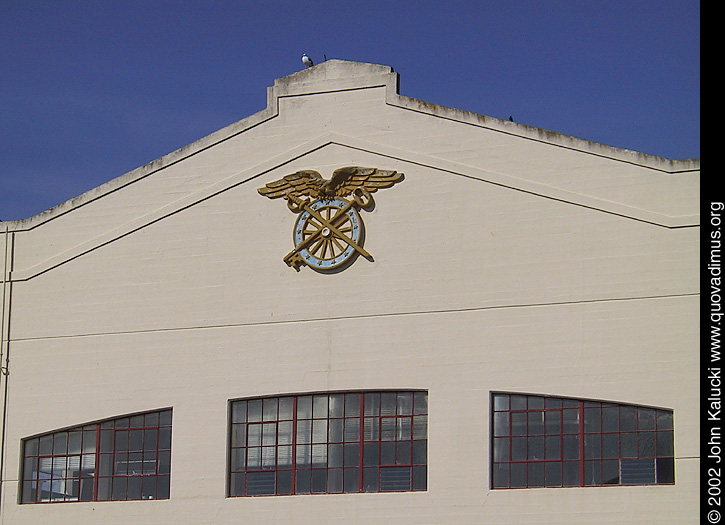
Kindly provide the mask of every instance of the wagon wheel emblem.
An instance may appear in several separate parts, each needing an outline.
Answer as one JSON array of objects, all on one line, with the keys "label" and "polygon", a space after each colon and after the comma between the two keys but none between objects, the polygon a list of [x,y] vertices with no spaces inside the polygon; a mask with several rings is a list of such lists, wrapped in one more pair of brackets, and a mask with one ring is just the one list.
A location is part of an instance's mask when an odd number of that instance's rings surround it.
[{"label": "wagon wheel emblem", "polygon": [[330,180],[325,180],[318,172],[310,170],[299,171],[269,184],[257,191],[268,198],[284,198],[290,210],[299,214],[293,230],[294,249],[282,259],[297,270],[304,264],[321,271],[333,270],[353,261],[358,254],[372,261],[372,256],[363,248],[364,236],[363,224],[358,209],[371,209],[374,204],[372,193],[379,189],[387,188],[402,180],[404,175],[396,171],[380,170],[374,168],[346,167],[335,170]]}]

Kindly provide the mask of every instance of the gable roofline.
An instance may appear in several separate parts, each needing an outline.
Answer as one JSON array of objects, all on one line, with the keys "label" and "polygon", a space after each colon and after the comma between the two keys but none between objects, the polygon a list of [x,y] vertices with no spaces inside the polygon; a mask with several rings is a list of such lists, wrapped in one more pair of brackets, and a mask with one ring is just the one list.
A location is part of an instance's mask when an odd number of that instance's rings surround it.
[{"label": "gable roofline", "polygon": [[700,159],[671,159],[607,145],[552,131],[481,114],[440,105],[401,95],[399,91],[399,74],[389,66],[369,63],[332,59],[312,67],[278,78],[267,90],[267,104],[266,108],[124,174],[29,218],[3,222],[3,230],[10,232],[28,230],[140,180],[161,170],[242,133],[279,115],[279,102],[281,98],[349,90],[385,87],[386,103],[406,110],[418,112],[489,130],[543,143],[671,174],[700,171]]}]

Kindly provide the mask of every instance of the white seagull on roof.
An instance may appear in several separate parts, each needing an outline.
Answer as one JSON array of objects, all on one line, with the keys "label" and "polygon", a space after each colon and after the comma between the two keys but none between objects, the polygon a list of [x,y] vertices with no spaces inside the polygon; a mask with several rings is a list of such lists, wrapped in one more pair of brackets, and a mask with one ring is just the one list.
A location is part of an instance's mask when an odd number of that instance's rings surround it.
[{"label": "white seagull on roof", "polygon": [[312,60],[305,54],[303,54],[302,57],[302,61],[304,65],[308,68],[313,66],[314,65]]}]

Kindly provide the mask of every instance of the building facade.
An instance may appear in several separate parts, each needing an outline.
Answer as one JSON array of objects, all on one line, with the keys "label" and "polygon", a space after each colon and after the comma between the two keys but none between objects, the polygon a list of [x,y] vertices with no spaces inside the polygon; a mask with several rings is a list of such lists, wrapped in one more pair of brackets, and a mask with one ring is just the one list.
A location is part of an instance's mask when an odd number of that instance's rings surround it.
[{"label": "building facade", "polygon": [[0,514],[3,523],[397,523],[695,523],[699,506],[699,160],[664,159],[400,96],[397,74],[387,66],[332,60],[274,81],[264,110],[37,216],[2,224],[2,475]]}]

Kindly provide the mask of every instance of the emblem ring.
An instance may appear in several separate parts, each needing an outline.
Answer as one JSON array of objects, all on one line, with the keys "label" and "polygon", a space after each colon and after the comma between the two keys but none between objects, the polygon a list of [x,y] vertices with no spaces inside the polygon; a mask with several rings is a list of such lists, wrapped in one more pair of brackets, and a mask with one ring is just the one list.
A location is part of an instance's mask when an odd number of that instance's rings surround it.
[{"label": "emblem ring", "polygon": [[[299,216],[294,226],[293,237],[295,246],[305,246],[298,250],[299,255],[310,267],[322,270],[334,269],[346,263],[356,252],[355,247],[347,242],[344,237],[339,236],[336,231],[346,236],[354,243],[359,245],[362,234],[362,222],[356,209],[350,202],[340,198],[318,199],[309,204],[310,208],[335,228],[331,228],[321,222],[308,211],[304,210]],[[311,236],[316,237],[310,241]]]}]

